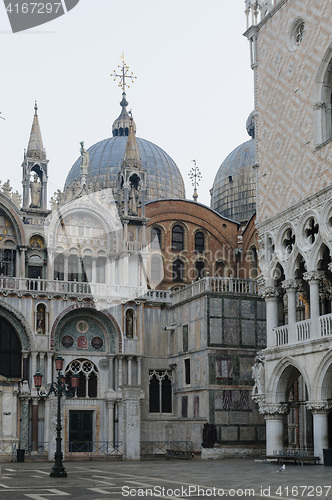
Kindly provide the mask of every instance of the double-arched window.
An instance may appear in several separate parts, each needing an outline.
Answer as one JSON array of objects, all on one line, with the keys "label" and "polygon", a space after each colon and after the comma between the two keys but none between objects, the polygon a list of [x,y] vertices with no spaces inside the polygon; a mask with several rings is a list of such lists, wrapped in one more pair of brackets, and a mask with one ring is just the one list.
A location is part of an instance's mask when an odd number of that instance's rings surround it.
[{"label": "double-arched window", "polygon": [[88,398],[96,398],[98,393],[98,389],[97,385],[98,379],[98,371],[94,363],[88,360],[84,359],[77,359],[72,361],[69,365],[66,370],[66,383],[70,386],[70,374],[79,374],[79,385],[77,389],[77,397]]}]

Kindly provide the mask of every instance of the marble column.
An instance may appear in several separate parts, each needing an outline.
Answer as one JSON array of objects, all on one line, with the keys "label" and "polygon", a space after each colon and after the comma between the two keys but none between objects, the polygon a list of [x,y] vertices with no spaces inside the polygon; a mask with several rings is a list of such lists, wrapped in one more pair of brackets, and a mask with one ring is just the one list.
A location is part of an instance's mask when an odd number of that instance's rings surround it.
[{"label": "marble column", "polygon": [[38,448],[38,406],[39,398],[37,397],[33,397],[32,400],[32,419],[31,436],[32,450],[37,452]]},{"label": "marble column", "polygon": [[316,339],[320,338],[320,327],[319,318],[320,314],[319,291],[319,284],[322,277],[324,273],[317,271],[311,271],[303,274],[303,278],[309,283],[310,289],[310,339]]},{"label": "marble column", "polygon": [[140,387],[132,386],[122,386],[123,416],[123,460],[132,461],[140,460],[140,427],[141,423],[140,412]]},{"label": "marble column", "polygon": [[69,255],[68,253],[64,253],[64,282],[66,282],[68,281],[68,277],[69,261]]},{"label": "marble column", "polygon": [[142,362],[142,357],[138,356],[137,359],[137,385],[140,386],[141,386],[141,376],[142,370],[141,372]]},{"label": "marble column", "polygon": [[106,401],[108,418],[108,434],[107,439],[109,443],[109,446],[112,447],[114,443],[114,410],[115,402],[113,401]]},{"label": "marble column", "polygon": [[278,308],[279,294],[280,294],[278,289],[274,287],[266,287],[261,295],[265,298],[266,306],[266,315],[267,315],[266,319],[267,339],[267,347],[276,346],[276,340],[274,331],[274,328],[278,327]]},{"label": "marble column", "polygon": [[297,284],[296,280],[286,280],[282,282],[283,289],[285,289],[287,294],[288,312],[288,344],[295,344],[298,340],[297,336],[296,323],[296,300]]},{"label": "marble column", "polygon": [[21,411],[20,434],[20,448],[22,448],[26,450],[28,449],[29,441],[29,403],[30,395],[29,394],[20,396],[21,406]]},{"label": "marble column", "polygon": [[289,411],[288,405],[276,404],[262,404],[260,407],[259,412],[264,415],[266,423],[266,455],[273,455],[275,451],[283,450],[284,446],[284,415],[288,413]]},{"label": "marble column", "polygon": [[21,261],[20,264],[20,276],[25,277],[25,260],[26,252],[27,248],[23,247],[21,247],[20,250]]},{"label": "marble column", "polygon": [[114,358],[113,356],[109,356],[108,361],[109,361],[108,376],[108,388],[109,390],[113,390],[115,389],[114,380]]},{"label": "marble column", "polygon": [[132,356],[128,356],[127,359],[127,377],[128,385],[131,386],[132,384],[132,361],[133,357]]},{"label": "marble column", "polygon": [[312,411],[313,419],[313,433],[314,451],[314,455],[321,458],[321,463],[323,463],[323,449],[329,448],[328,431],[328,415],[329,407],[328,403],[323,401],[323,402],[307,402],[307,408]]}]

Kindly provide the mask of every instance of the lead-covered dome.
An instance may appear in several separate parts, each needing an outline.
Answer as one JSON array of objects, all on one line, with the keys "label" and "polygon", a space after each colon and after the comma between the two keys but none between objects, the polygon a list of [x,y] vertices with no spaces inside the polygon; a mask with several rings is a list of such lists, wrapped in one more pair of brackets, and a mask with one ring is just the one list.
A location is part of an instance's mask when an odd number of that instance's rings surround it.
[{"label": "lead-covered dome", "polygon": [[[88,149],[89,157],[89,163],[87,175],[87,185],[93,190],[107,187],[112,189],[115,198],[117,198],[118,180],[118,175],[121,169],[121,165],[124,158],[128,138],[130,117],[126,109],[128,104],[124,94],[121,102],[122,110],[120,115],[113,124],[113,137],[101,141],[95,144]],[[173,160],[164,150],[147,140],[140,138],[136,138],[142,166],[146,171],[146,201],[168,198],[185,199],[185,189],[182,176],[176,164]],[[80,180],[81,157],[79,157],[72,167],[65,182],[65,189],[70,187],[74,182]]]},{"label": "lead-covered dome", "polygon": [[252,112],[247,121],[247,131],[252,138],[248,141],[235,148],[226,158],[221,165],[216,175],[211,192],[211,208],[215,210],[224,216],[240,222],[245,222],[249,220],[256,211],[255,187],[255,175],[254,171],[255,157],[254,124]]}]

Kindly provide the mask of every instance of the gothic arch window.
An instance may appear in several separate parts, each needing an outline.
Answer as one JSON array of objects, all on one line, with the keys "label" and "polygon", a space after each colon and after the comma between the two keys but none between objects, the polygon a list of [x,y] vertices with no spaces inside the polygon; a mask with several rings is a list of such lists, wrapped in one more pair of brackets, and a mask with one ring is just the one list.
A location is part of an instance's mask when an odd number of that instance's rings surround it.
[{"label": "gothic arch window", "polygon": [[150,370],[149,375],[149,413],[172,413],[172,376],[170,371],[162,371]]},{"label": "gothic arch window", "polygon": [[180,259],[176,259],[173,263],[173,281],[180,282],[184,281],[184,262]]},{"label": "gothic arch window", "polygon": [[161,231],[159,228],[155,227],[154,226],[151,230],[151,248],[154,249],[159,249],[161,246]]},{"label": "gothic arch window", "polygon": [[175,225],[172,230],[172,250],[179,251],[185,250],[184,249],[184,231],[183,227],[179,225]]},{"label": "gothic arch window", "polygon": [[203,232],[199,231],[195,233],[195,251],[199,253],[203,253],[205,248],[205,236]]},{"label": "gothic arch window", "polygon": [[136,336],[136,318],[135,311],[132,309],[128,309],[126,310],[125,319],[125,333],[127,338],[132,338]]},{"label": "gothic arch window", "polygon": [[4,318],[0,316],[0,375],[9,378],[21,378],[21,346],[19,338],[16,332],[9,322]]},{"label": "gothic arch window", "polygon": [[14,277],[16,273],[16,250],[12,248],[8,249],[0,249],[0,275],[11,277]]},{"label": "gothic arch window", "polygon": [[84,359],[76,359],[71,362],[68,366],[65,373],[66,375],[66,383],[70,386],[70,375],[75,373],[79,375],[79,385],[77,389],[77,397],[84,398],[96,398],[98,394],[98,371],[94,363],[88,360]]}]

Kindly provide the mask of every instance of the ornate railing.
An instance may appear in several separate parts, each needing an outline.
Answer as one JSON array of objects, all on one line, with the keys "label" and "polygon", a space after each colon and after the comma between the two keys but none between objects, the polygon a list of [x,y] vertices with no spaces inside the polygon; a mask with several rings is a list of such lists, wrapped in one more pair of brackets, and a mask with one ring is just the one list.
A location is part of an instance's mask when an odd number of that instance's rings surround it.
[{"label": "ornate railing", "polygon": [[94,457],[99,458],[122,457],[122,451],[123,443],[121,442],[97,441],[88,441],[83,442],[67,442],[65,448],[65,457],[66,459],[75,457],[91,459]]},{"label": "ornate railing", "polygon": [[276,346],[288,345],[288,325],[284,325],[276,328],[274,330],[276,338]]},{"label": "ornate railing", "polygon": [[311,325],[310,319],[308,320],[304,320],[296,323],[297,335],[297,337],[298,341],[302,341],[309,340],[311,335],[310,333]]},{"label": "ornate railing", "polygon": [[49,295],[83,296],[110,298],[129,299],[143,296],[147,289],[140,286],[130,286],[115,284],[97,283],[95,284],[84,282],[52,280],[21,278],[16,278],[0,277],[0,288],[4,293],[14,291],[25,293],[30,292],[31,294],[42,293]]},{"label": "ornate railing", "polygon": [[320,335],[323,337],[327,336],[332,335],[332,314],[328,314],[326,315],[320,316],[319,320],[320,322]]},{"label": "ornate railing", "polygon": [[171,301],[173,304],[181,302],[195,296],[208,292],[230,293],[239,294],[258,294],[258,288],[256,280],[232,278],[206,277],[182,289],[172,293],[171,297]]}]

